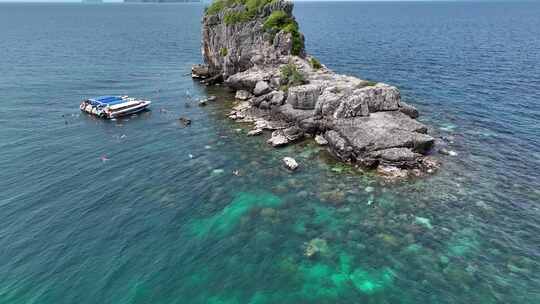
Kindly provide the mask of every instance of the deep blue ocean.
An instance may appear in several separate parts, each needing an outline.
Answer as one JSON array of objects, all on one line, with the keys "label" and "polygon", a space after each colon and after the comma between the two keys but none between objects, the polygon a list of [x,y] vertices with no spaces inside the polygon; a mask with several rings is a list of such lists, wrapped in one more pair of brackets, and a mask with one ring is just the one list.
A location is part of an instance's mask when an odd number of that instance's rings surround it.
[{"label": "deep blue ocean", "polygon": [[[506,2],[373,2],[297,3],[294,11],[307,42],[307,50],[335,71],[399,86],[404,100],[418,107],[432,135],[446,137],[457,156],[438,155],[444,166],[431,177],[389,184],[372,175],[335,162],[329,154],[309,140],[283,149],[272,149],[262,137],[246,137],[249,127],[225,119],[233,97],[223,89],[202,87],[190,78],[190,65],[200,62],[200,23],[203,6],[199,4],[158,5],[0,4],[0,303],[83,303],[431,303],[435,304],[540,303],[540,2]],[[78,105],[83,98],[111,94],[126,94],[153,100],[151,111],[116,121],[102,121],[79,112]],[[293,175],[281,167],[281,157],[294,156],[301,166]],[[219,100],[199,108],[196,99],[215,94]],[[193,120],[188,128],[177,122],[180,115]]]}]

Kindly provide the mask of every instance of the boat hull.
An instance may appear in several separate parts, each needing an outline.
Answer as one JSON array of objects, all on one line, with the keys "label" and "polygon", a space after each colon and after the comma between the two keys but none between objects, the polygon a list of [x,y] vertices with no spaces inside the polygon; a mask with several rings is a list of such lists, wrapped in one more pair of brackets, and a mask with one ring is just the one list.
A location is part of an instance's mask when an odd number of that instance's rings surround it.
[{"label": "boat hull", "polygon": [[150,101],[143,101],[145,102],[141,102],[141,104],[131,107],[121,111],[112,112],[105,117],[111,119],[116,118],[131,115],[146,110],[151,103]]},{"label": "boat hull", "polygon": [[120,101],[119,104],[117,101],[114,105],[102,104],[91,104],[87,101],[83,101],[80,106],[80,110],[84,112],[101,118],[108,119],[112,119],[125,116],[131,115],[143,111],[147,109],[151,103],[151,101],[141,100],[137,100],[130,98],[125,97],[125,102]]}]

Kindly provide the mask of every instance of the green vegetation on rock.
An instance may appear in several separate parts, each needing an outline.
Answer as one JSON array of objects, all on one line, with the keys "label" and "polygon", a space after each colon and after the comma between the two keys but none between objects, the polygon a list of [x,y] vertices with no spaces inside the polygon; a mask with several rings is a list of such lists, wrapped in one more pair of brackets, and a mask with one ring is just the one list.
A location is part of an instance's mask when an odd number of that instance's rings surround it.
[{"label": "green vegetation on rock", "polygon": [[270,16],[268,17],[263,25],[264,29],[268,30],[276,28],[278,29],[282,29],[286,26],[294,22],[288,15],[285,11],[279,10],[275,10],[277,11],[272,12]]},{"label": "green vegetation on rock", "polygon": [[373,86],[377,85],[378,82],[372,81],[368,81],[367,85],[365,86]]},{"label": "green vegetation on rock", "polygon": [[229,25],[239,23],[244,22],[249,20],[249,17],[243,12],[228,12],[224,15],[224,19],[225,24]]},{"label": "green vegetation on rock", "polygon": [[315,57],[311,57],[313,58],[310,58],[309,62],[312,68],[316,70],[317,70],[321,68],[322,68],[322,66],[320,62]]},{"label": "green vegetation on rock", "polygon": [[372,86],[374,86],[378,84],[378,82],[374,81],[366,80],[361,83],[361,84],[356,87],[358,88],[362,88]]},{"label": "green vegetation on rock", "polygon": [[222,47],[219,52],[220,56],[224,57],[227,56],[228,52],[228,49],[224,47]]},{"label": "green vegetation on rock", "polygon": [[225,7],[226,1],[220,0],[216,0],[209,6],[205,8],[205,14],[208,15],[212,15],[218,13],[224,9]]},{"label": "green vegetation on rock", "polygon": [[224,16],[224,20],[225,24],[229,25],[233,24],[246,22],[253,19],[258,13],[259,9],[272,2],[276,0],[215,0],[205,11],[206,15],[212,15],[216,14],[220,12],[226,8],[231,8],[237,5],[243,5],[245,10],[227,12]]},{"label": "green vegetation on rock", "polygon": [[292,40],[292,46],[291,53],[294,55],[300,55],[303,47],[302,37],[299,31],[298,23],[291,17],[285,12],[280,10],[276,10],[267,18],[263,26],[263,28],[273,36],[280,31],[283,31],[287,33],[291,34]]},{"label": "green vegetation on rock", "polygon": [[304,75],[297,69],[296,65],[290,63],[281,67],[280,72],[281,73],[280,77],[282,81],[284,84],[281,89],[286,92],[290,86],[291,87],[301,85],[307,83],[307,82]]}]

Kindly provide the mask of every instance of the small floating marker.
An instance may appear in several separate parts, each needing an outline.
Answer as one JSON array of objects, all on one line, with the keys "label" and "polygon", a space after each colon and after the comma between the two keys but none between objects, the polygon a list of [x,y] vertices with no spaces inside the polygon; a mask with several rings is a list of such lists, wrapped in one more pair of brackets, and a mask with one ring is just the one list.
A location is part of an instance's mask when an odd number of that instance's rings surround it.
[{"label": "small floating marker", "polygon": [[188,155],[190,159],[193,159],[195,157],[191,154]]},{"label": "small floating marker", "polygon": [[110,160],[106,155],[102,155],[100,158],[100,159],[102,162],[106,162],[106,161]]}]

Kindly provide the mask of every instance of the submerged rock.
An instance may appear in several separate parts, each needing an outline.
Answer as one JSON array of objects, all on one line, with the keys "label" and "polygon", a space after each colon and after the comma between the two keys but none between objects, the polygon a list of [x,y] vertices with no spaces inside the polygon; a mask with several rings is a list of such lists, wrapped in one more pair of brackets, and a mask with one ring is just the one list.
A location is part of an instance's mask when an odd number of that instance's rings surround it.
[{"label": "submerged rock", "polygon": [[442,155],[455,156],[459,155],[457,153],[457,152],[450,150],[449,150],[445,148],[441,148],[440,150],[439,148],[439,153],[444,154]]},{"label": "submerged rock", "polygon": [[328,253],[328,245],[326,240],[319,238],[314,238],[308,242],[305,249],[304,254],[306,257],[310,258],[318,254],[324,255]]},{"label": "submerged rock", "polygon": [[416,216],[414,221],[415,223],[425,227],[429,229],[432,229],[433,227],[430,220],[428,218],[420,217]]},{"label": "submerged rock", "polygon": [[404,178],[408,176],[408,175],[407,171],[394,166],[390,166],[380,165],[377,168],[377,174],[378,172],[381,176],[393,179],[398,178]]},{"label": "submerged rock", "polygon": [[371,193],[375,191],[375,188],[371,186],[366,186],[368,187],[365,187],[364,191],[367,193]]},{"label": "submerged rock", "polygon": [[345,202],[345,193],[343,192],[338,189],[331,191],[321,192],[319,196],[321,200],[321,201],[333,204],[334,205],[339,205]]}]

